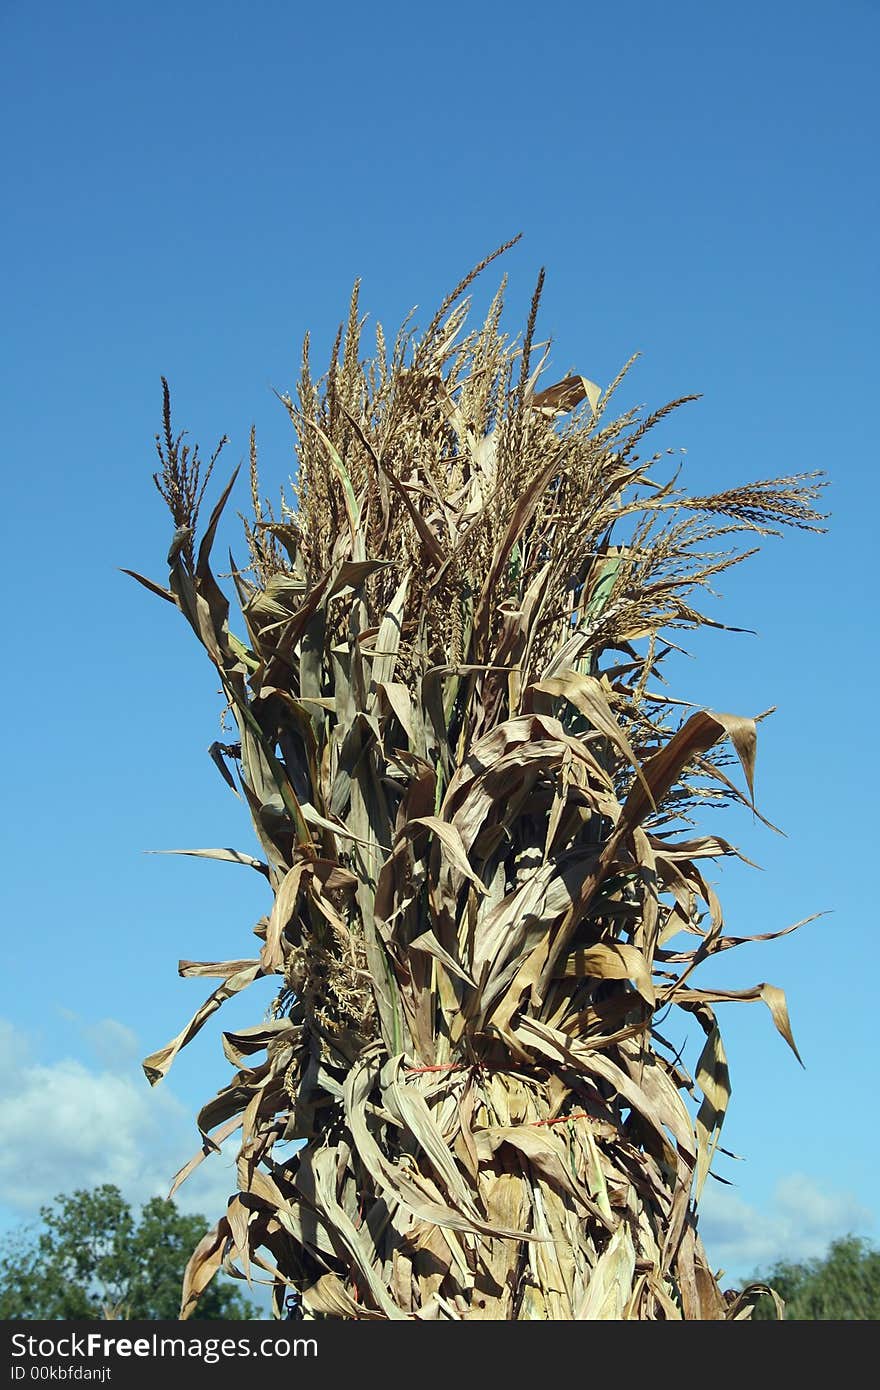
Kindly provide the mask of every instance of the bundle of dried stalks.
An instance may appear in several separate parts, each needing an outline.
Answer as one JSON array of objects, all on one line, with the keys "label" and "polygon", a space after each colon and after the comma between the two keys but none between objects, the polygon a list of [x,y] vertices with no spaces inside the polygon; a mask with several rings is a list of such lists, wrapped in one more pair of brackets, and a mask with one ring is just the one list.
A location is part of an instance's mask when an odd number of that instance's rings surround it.
[{"label": "bundle of dried stalks", "polygon": [[[176,1182],[240,1127],[237,1194],[189,1263],[181,1310],[186,1317],[218,1267],[269,1272],[279,1313],[293,1288],[306,1316],[379,1319],[743,1318],[755,1293],[724,1299],[697,1234],[697,1203],[711,1166],[729,1096],[727,1063],[713,1005],[720,1000],[762,1000],[794,1050],[783,992],[766,983],[745,992],[696,986],[694,967],[748,938],[728,936],[704,863],[737,852],[726,840],[691,829],[690,813],[718,800],[752,803],[756,720],[693,709],[658,688],[672,630],[705,624],[696,595],[747,553],[740,542],[791,526],[817,531],[817,474],[790,476],[694,498],[660,475],[664,454],[641,455],[647,432],[681,402],[612,419],[609,406],[627,368],[606,392],[579,375],[544,386],[534,339],[540,280],[520,343],[501,333],[503,283],[481,328],[468,332],[465,292],[488,258],[446,299],[423,335],[405,324],[389,352],[379,327],[373,359],[363,361],[357,287],[325,377],[314,383],[306,343],[297,399],[284,398],[297,434],[297,502],[273,514],[261,500],[252,437],[250,566],[233,574],[246,630],[236,637],[209,556],[233,475],[196,546],[196,515],[206,480],[171,428],[167,391],[158,483],[174,514],[169,589],[141,580],[183,612],[217,670],[239,735],[213,753],[248,803],[264,860],[226,850],[185,851],[240,862],[265,875],[274,896],[255,959],[181,964],[181,973],[221,981],[179,1036],[144,1062],[153,1083],[224,1000],[259,976],[278,974],[281,988],[270,1019],[223,1038],[235,1076],[198,1114],[203,1147]],[[654,1024],[672,1006],[693,1016],[706,1038],[692,1079]],[[725,773],[725,742],[742,763],[748,796]]]}]

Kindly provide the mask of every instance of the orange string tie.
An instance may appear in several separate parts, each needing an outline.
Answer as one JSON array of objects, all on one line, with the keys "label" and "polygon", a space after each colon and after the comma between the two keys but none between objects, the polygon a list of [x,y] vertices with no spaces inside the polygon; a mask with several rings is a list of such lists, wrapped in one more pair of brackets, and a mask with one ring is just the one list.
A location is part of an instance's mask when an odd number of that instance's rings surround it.
[{"label": "orange string tie", "polygon": [[572,1114],[566,1115],[550,1119],[534,1122],[534,1126],[547,1126],[562,1123],[573,1120],[590,1118],[588,1114],[584,1112],[579,1112]]}]

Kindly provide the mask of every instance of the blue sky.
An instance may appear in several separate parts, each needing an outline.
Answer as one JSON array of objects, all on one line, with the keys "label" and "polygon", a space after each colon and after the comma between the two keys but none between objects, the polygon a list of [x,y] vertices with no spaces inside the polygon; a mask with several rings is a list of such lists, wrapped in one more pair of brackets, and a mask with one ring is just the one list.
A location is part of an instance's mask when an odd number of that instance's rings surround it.
[{"label": "blue sky", "polygon": [[[877,371],[876,0],[737,5],[624,3],[536,9],[519,3],[306,7],[277,3],[6,3],[0,12],[4,161],[4,555],[6,563],[5,915],[0,1217],[12,1225],[61,1189],[111,1180],[136,1198],[159,1189],[197,1145],[189,1115],[227,1079],[218,1028],[257,1020],[272,991],[251,992],[181,1055],[167,1083],[150,1093],[138,1059],[173,1036],[202,999],[202,983],[176,979],[176,960],[248,955],[265,899],[259,877],[230,866],[144,856],[144,848],[252,843],[246,818],[206,757],[221,711],[210,673],[182,620],[118,572],[125,565],[162,579],[170,527],[150,479],[162,373],[170,379],[177,421],[208,449],[227,432],[226,470],[245,455],[250,424],[256,422],[266,485],[275,490],[294,469],[289,423],[272,392],[292,387],[306,328],[324,357],[358,275],[364,309],[392,329],[415,303],[422,322],[461,274],[505,238],[525,234],[507,258],[511,330],[519,329],[539,266],[548,267],[541,330],[554,338],[553,365],[608,383],[633,350],[640,350],[627,399],[656,405],[687,391],[704,395],[666,424],[662,443],[686,448],[686,478],[700,490],[817,467],[828,470],[829,535],[769,541],[756,561],[725,578],[715,615],[759,634],[702,637],[678,677],[687,698],[745,714],[779,706],[760,731],[758,802],[787,838],[733,813],[727,831],[764,870],[719,874],[731,931],[770,931],[823,908],[831,914],[784,941],[725,955],[703,982],[737,989],[764,979],[786,987],[804,1072],[775,1034],[764,1006],[721,1006],[735,1093],[722,1142],[746,1159],[719,1169],[736,1187],[709,1186],[702,1229],[713,1261],[737,1275],[779,1255],[810,1255],[850,1228],[877,1239],[874,844],[876,770],[873,552],[878,505],[873,416]],[[222,1205],[230,1171],[219,1161],[192,1186],[190,1206]]]}]

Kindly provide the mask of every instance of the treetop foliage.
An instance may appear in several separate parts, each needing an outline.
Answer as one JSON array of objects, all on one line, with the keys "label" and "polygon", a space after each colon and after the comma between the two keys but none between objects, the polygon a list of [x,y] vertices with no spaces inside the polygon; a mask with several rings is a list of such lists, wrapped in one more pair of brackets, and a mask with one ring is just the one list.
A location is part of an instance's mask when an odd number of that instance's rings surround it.
[{"label": "treetop foliage", "polygon": [[[0,1320],[34,1320],[121,1319],[170,1320],[179,1317],[182,1279],[188,1258],[209,1225],[202,1215],[180,1213],[173,1202],[156,1196],[144,1204],[138,1218],[116,1185],[104,1184],[92,1190],[79,1189],[59,1196],[40,1210],[41,1225],[36,1230],[12,1233],[0,1258]],[[244,1319],[258,1315],[256,1309],[228,1282],[214,1280],[200,1301],[196,1316],[203,1319]]]}]

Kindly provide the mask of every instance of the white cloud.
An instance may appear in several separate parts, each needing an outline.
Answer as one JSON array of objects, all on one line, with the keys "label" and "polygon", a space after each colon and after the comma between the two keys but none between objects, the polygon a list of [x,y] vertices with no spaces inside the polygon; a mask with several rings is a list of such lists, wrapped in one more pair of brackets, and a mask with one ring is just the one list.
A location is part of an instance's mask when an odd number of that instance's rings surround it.
[{"label": "white cloud", "polygon": [[103,1066],[112,1071],[127,1070],[139,1059],[140,1049],[136,1034],[124,1024],[114,1018],[107,1018],[94,1022],[89,1022],[73,1011],[65,1008],[57,1010],[64,1019],[74,1025],[77,1032],[90,1051]]},{"label": "white cloud", "polygon": [[824,1189],[806,1174],[793,1173],[777,1182],[771,1204],[764,1210],[748,1204],[732,1189],[710,1184],[704,1191],[700,1206],[700,1231],[712,1268],[723,1268],[733,1280],[768,1268],[779,1259],[798,1261],[822,1256],[832,1240],[849,1233],[865,1234],[874,1223],[874,1214],[849,1193]]},{"label": "white cloud", "polygon": [[13,1026],[8,1020],[0,1018],[0,1055],[2,1055],[4,1067],[7,1072],[16,1069],[26,1061],[30,1053],[30,1045],[27,1035]]},{"label": "white cloud", "polygon": [[[109,1019],[82,1028],[96,1053],[108,1060],[94,1068],[68,1056],[47,1064],[34,1060],[27,1036],[0,1019],[0,1047],[7,1062],[0,1074],[0,1207],[5,1208],[6,1224],[29,1218],[60,1193],[111,1182],[136,1206],[154,1195],[167,1195],[173,1174],[197,1150],[199,1141],[193,1118],[165,1083],[150,1091],[134,1066],[126,1065],[126,1054],[138,1053],[137,1040],[123,1024]],[[232,1154],[211,1155],[176,1194],[175,1200],[182,1210],[199,1211],[216,1220],[236,1184]]]}]

